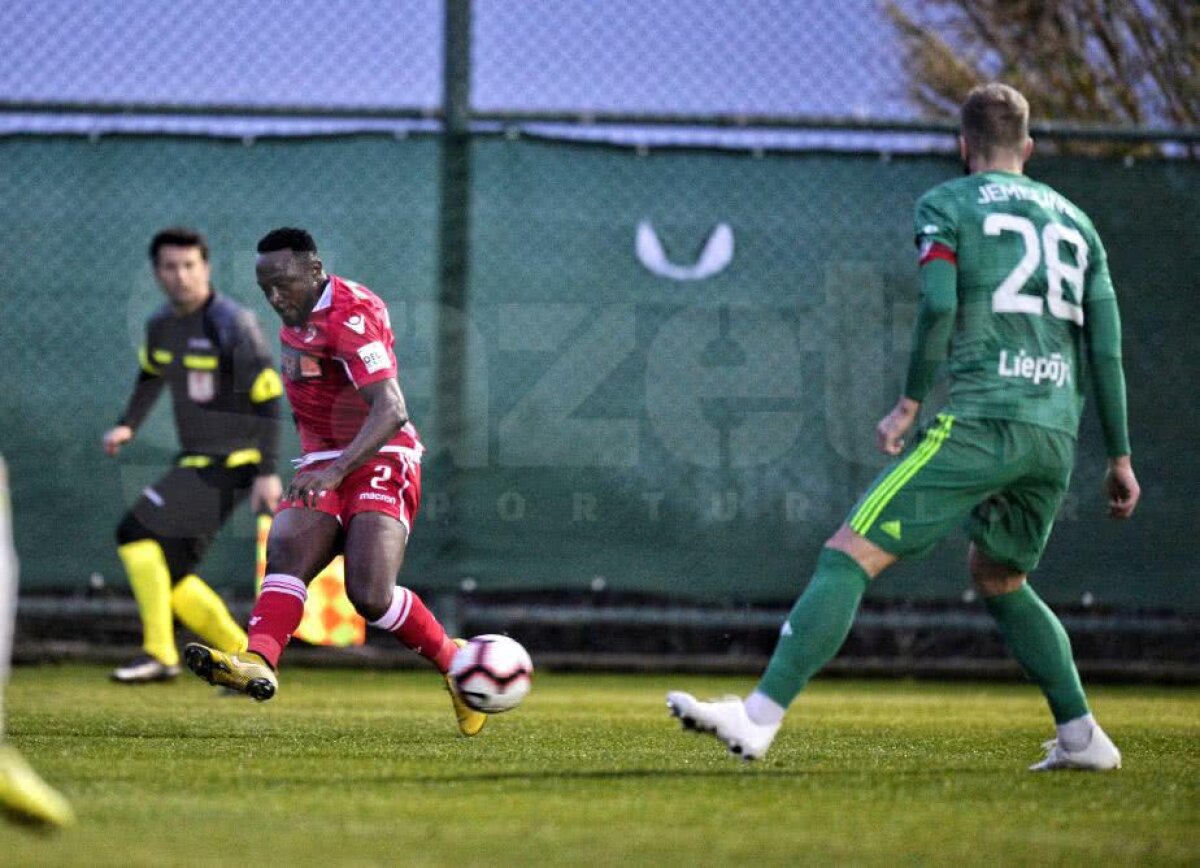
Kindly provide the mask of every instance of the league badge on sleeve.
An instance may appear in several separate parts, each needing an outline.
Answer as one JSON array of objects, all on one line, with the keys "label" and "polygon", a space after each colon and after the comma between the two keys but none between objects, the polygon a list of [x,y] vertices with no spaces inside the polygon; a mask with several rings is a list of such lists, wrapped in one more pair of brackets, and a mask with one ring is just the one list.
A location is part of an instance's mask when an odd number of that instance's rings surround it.
[{"label": "league badge on sleeve", "polygon": [[382,343],[377,340],[364,345],[358,349],[358,354],[369,374],[388,368],[390,364],[387,352]]}]

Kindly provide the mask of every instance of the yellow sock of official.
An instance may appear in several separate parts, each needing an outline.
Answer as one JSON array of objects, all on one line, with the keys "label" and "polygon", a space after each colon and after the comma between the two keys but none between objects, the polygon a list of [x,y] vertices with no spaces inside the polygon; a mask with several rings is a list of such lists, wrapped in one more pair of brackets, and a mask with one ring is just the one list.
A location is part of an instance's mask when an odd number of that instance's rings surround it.
[{"label": "yellow sock of official", "polygon": [[248,637],[234,619],[220,596],[196,574],[190,574],[176,584],[171,594],[171,602],[175,613],[182,623],[216,649],[228,653],[236,653],[246,650]]},{"label": "yellow sock of official", "polygon": [[152,539],[144,539],[118,546],[118,553],[123,563],[139,609],[144,634],[143,649],[165,665],[179,665],[179,656],[175,642],[171,598],[171,579],[165,556],[160,545]]}]

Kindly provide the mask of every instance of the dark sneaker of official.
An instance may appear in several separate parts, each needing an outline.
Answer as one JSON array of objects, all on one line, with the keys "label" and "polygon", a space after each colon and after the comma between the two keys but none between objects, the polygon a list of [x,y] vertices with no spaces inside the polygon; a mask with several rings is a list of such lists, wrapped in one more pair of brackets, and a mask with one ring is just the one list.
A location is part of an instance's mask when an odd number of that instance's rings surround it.
[{"label": "dark sneaker of official", "polygon": [[764,725],[757,724],[750,719],[741,698],[731,696],[718,700],[702,702],[686,692],[672,691],[667,694],[667,705],[672,715],[679,719],[684,729],[710,734],[726,745],[731,755],[747,761],[758,759],[766,753],[780,727],[780,723]]},{"label": "dark sneaker of official", "polygon": [[231,689],[247,695],[260,702],[272,699],[278,688],[278,680],[275,673],[261,656],[253,652],[228,653],[197,643],[190,643],[185,647],[184,660],[190,671],[211,684]]},{"label": "dark sneaker of official", "polygon": [[177,677],[181,671],[179,664],[166,664],[149,654],[144,654],[136,657],[128,663],[113,670],[110,676],[113,681],[126,684],[138,684],[170,681]]}]

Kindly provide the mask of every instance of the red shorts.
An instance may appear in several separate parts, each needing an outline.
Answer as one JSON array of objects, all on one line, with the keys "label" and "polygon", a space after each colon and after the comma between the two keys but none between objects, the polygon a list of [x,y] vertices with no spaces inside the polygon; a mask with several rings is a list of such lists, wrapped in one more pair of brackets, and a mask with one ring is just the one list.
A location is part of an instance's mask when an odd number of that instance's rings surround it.
[{"label": "red shorts", "polygon": [[[351,518],[361,512],[381,512],[401,522],[410,535],[419,506],[421,482],[419,461],[405,454],[379,453],[347,476],[337,488],[319,495],[316,507],[308,507],[299,501],[285,499],[280,502],[277,513],[290,508],[314,508],[337,518],[343,527],[348,527]],[[310,463],[304,469],[312,469],[329,463],[332,459]]]}]

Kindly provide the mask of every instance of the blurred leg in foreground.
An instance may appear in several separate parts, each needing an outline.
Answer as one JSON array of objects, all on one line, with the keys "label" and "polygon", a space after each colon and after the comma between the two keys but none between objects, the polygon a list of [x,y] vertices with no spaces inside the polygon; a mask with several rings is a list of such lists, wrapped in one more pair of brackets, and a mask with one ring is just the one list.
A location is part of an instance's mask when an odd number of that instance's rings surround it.
[{"label": "blurred leg in foreground", "polygon": [[0,807],[13,820],[55,827],[70,825],[74,820],[73,810],[65,798],[40,778],[15,748],[6,744],[4,739],[3,688],[8,679],[14,630],[17,593],[17,566],[12,537],[10,506],[6,467],[0,458]]}]

